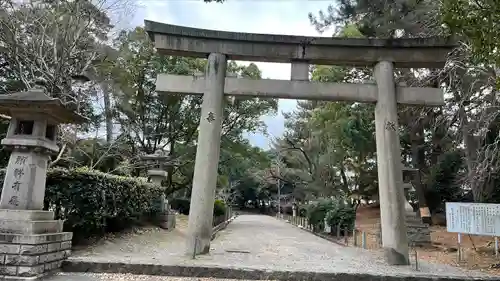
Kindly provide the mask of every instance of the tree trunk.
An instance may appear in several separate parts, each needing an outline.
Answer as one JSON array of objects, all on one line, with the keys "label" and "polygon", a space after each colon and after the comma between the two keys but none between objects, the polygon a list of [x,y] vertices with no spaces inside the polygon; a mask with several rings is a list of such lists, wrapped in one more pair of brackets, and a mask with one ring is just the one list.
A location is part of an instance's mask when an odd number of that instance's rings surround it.
[{"label": "tree trunk", "polygon": [[[443,139],[446,134],[446,131],[444,127],[443,129],[443,125],[439,124],[434,127],[432,131],[432,135],[431,139],[432,145],[432,150],[430,160],[430,165],[432,166],[436,165],[439,161],[439,156],[443,154],[443,149],[442,145]],[[431,117],[428,118],[430,119],[434,119],[438,116],[442,114],[442,111],[439,111],[439,112],[435,114],[431,113]]]},{"label": "tree trunk", "polygon": [[419,212],[420,218],[424,220],[425,223],[430,223],[431,219],[430,214],[425,195],[426,193],[426,186],[422,183],[421,178],[422,173],[427,170],[425,162],[425,140],[423,124],[420,120],[415,120],[411,128],[410,133],[412,164],[414,168],[418,169],[417,174],[413,175],[412,182],[415,188],[418,201]]},{"label": "tree trunk", "polygon": [[473,194],[474,202],[482,202],[483,199],[482,192],[477,183],[475,175],[475,162],[477,158],[476,147],[476,141],[473,135],[473,131],[468,120],[464,105],[460,105],[459,111],[459,115],[460,121],[464,144],[465,150],[465,158],[467,166],[467,179]]},{"label": "tree trunk", "polygon": [[110,86],[107,81],[100,84],[103,93],[104,107],[104,108],[106,127],[106,140],[109,144],[112,141],[113,127],[112,109],[111,108]]}]

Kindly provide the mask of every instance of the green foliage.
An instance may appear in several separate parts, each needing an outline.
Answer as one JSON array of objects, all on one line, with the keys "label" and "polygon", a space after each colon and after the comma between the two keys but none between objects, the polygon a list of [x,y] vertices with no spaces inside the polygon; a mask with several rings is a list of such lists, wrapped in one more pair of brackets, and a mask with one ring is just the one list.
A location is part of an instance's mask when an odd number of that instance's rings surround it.
[{"label": "green foliage", "polygon": [[463,199],[463,195],[458,177],[457,176],[464,167],[463,155],[458,151],[451,151],[443,154],[441,160],[435,165],[434,165],[429,178],[428,188],[427,192],[428,204],[432,211],[444,207],[442,204],[445,202],[462,201]]},{"label": "green foliage", "polygon": [[[143,166],[136,156],[143,153],[149,154],[159,150],[169,151],[170,157],[180,163],[187,163],[168,170],[169,176],[165,182],[167,193],[190,188],[193,176],[196,142],[201,111],[201,96],[174,95],[165,95],[157,93],[155,84],[156,78],[160,73],[183,75],[191,75],[205,71],[207,60],[195,58],[159,55],[156,51],[154,45],[142,27],[138,27],[133,30],[122,31],[113,43],[118,52],[118,59],[102,64],[100,71],[113,81],[114,99],[113,117],[119,124],[122,131],[121,137],[117,142],[126,143],[128,147],[120,146],[109,150],[118,161],[127,160],[132,167]],[[228,97],[224,107],[224,117],[222,123],[222,141],[218,183],[220,187],[229,185],[228,176],[233,176],[234,167],[242,167],[240,159],[252,158],[251,146],[243,137],[244,132],[265,131],[266,127],[260,116],[277,111],[277,99],[239,98]],[[254,63],[244,67],[233,61],[229,61],[226,70],[243,78],[261,79],[261,72]],[[136,168],[132,171],[136,175],[144,174],[145,169]],[[120,167],[119,163],[101,160],[101,164],[115,164],[116,168]],[[123,153],[121,148],[128,148]]]},{"label": "green foliage", "polygon": [[172,209],[176,210],[180,213],[186,215],[190,214],[189,213],[190,207],[190,199],[188,198],[174,198],[169,202],[171,206]]},{"label": "green foliage", "polygon": [[238,205],[243,208],[248,201],[255,203],[259,200],[269,200],[272,194],[276,194],[275,185],[265,183],[263,179],[258,177],[262,176],[261,171],[269,167],[270,163],[269,155],[261,149],[257,147],[252,147],[247,140],[241,140],[221,147],[221,160],[219,166],[219,182],[217,198],[223,199],[223,201]]},{"label": "green foliage", "polygon": [[[83,169],[70,170],[60,169],[54,169],[48,171],[45,199],[45,207],[55,211],[56,219],[65,220],[64,229],[74,233],[75,240],[105,233],[118,231],[153,217],[158,211],[156,201],[161,196],[162,190],[158,187],[148,183],[142,179],[109,175],[101,172]],[[3,184],[4,171],[1,176]]]},{"label": "green foliage", "polygon": [[497,0],[478,0],[474,1],[464,0],[442,0],[441,5],[442,19],[454,34],[466,36],[471,45],[474,57],[477,62],[497,65],[500,65],[500,56],[498,52],[500,45],[498,38],[500,38],[500,2]]},{"label": "green foliage", "polygon": [[[339,198],[334,198],[332,199],[322,199],[314,203],[307,205],[307,217],[310,224],[312,224],[315,229],[319,230],[323,230],[325,220],[334,228],[340,225],[341,229],[352,228],[354,224],[356,215],[355,210],[353,206],[345,202]],[[299,214],[303,212],[301,207],[299,207]]]},{"label": "green foliage", "polygon": [[[174,198],[169,202],[171,206],[172,209],[179,211],[179,213],[186,215],[189,215],[190,207],[190,199],[188,198]],[[215,217],[219,216],[223,216],[226,212],[227,207],[225,203],[221,200],[215,200],[214,203],[214,209],[213,214]]]},{"label": "green foliage", "polygon": [[335,199],[332,202],[332,207],[326,214],[326,220],[331,226],[336,228],[340,226],[340,229],[352,229],[354,225],[356,217],[356,213],[354,208],[352,205],[348,204],[341,200]]},{"label": "green foliage", "polygon": [[307,217],[307,215],[308,205],[302,204],[298,206],[298,215],[302,217]]},{"label": "green foliage", "polygon": [[314,228],[318,229],[322,229],[324,226],[324,220],[328,211],[332,210],[335,206],[334,205],[334,201],[330,199],[320,199],[320,200],[309,205],[307,209],[307,217],[309,221],[310,224],[314,226]]},{"label": "green foliage", "polygon": [[214,206],[213,215],[216,217],[220,216],[224,216],[226,214],[226,210],[227,208],[225,203],[221,200],[215,200],[214,202]]},{"label": "green foliage", "polygon": [[[309,13],[310,22],[315,26],[318,31],[322,32],[333,26],[355,26],[363,36],[370,37],[391,37],[393,38],[405,33],[420,32],[425,28],[433,29],[436,33],[440,31],[439,21],[435,19],[438,9],[439,1],[392,0],[391,1],[371,0],[334,0],[332,4],[324,11],[319,11],[318,15]],[[455,0],[448,0],[452,2]]]},{"label": "green foliage", "polygon": [[2,46],[0,56],[0,93],[30,89],[36,81],[43,80],[50,95],[66,101],[77,102],[80,113],[92,119],[93,113],[92,102],[89,97],[93,94],[84,87],[72,92],[72,76],[90,73],[94,62],[100,61],[107,49],[102,43],[106,41],[112,26],[103,6],[88,0],[76,1],[37,1],[33,0],[21,2],[6,0],[0,2],[0,45]]}]

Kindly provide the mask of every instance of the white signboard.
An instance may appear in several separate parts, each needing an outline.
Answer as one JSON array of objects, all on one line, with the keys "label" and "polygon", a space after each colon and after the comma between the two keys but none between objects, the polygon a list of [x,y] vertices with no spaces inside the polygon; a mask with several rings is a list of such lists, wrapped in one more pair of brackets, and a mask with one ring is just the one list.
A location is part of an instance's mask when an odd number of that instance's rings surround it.
[{"label": "white signboard", "polygon": [[446,202],[446,211],[447,231],[451,232],[480,235],[491,236],[500,236],[500,204],[470,203],[464,203]]}]

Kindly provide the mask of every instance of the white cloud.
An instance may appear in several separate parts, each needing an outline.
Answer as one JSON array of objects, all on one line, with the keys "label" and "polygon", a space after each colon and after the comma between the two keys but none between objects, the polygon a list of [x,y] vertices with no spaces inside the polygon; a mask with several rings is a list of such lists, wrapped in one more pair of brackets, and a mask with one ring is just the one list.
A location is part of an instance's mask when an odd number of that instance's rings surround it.
[{"label": "white cloud", "polygon": [[[201,1],[168,1],[144,0],[139,3],[140,7],[131,23],[135,25],[142,25],[144,19],[173,24],[199,28],[239,32],[315,36],[320,36],[310,23],[307,16],[308,12],[316,12],[327,7],[330,1],[266,1],[244,0],[230,0],[222,4],[212,3],[208,4]],[[289,100],[280,100],[278,116],[265,116],[261,119],[268,125],[270,137],[279,137],[283,132],[283,125],[284,119],[280,111],[291,111],[295,106],[297,102]],[[262,70],[264,78],[288,80],[290,76],[291,64],[257,62],[258,67]],[[267,138],[260,134],[249,134],[249,138],[253,144],[263,147],[267,147]]]}]

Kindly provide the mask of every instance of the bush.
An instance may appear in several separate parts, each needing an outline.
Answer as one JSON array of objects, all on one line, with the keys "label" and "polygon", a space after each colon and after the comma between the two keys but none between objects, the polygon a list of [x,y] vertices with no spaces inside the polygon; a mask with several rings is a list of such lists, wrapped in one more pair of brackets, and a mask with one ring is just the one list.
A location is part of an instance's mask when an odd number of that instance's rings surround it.
[{"label": "bush", "polygon": [[316,231],[324,228],[324,220],[328,211],[333,208],[331,199],[321,199],[320,201],[310,204],[307,209],[307,215],[309,222],[314,228]]},{"label": "bush", "polygon": [[332,207],[326,214],[326,220],[331,227],[332,225],[332,229],[336,229],[339,225],[342,230],[347,229],[351,230],[353,229],[356,217],[356,213],[353,206],[344,202],[340,200],[332,200]]},{"label": "bush", "polygon": [[226,213],[226,204],[221,200],[216,200],[215,199],[214,204],[213,216],[217,217],[220,216],[224,216]]},{"label": "bush", "polygon": [[[190,199],[188,198],[175,198],[170,201],[171,207],[173,209],[179,211],[179,213],[186,215],[189,215],[190,207]],[[216,216],[221,216],[225,215],[227,207],[225,203],[221,200],[215,200],[214,203],[214,208],[213,215]]]},{"label": "bush", "polygon": [[[79,239],[111,232],[119,231],[145,220],[149,220],[159,211],[157,202],[161,196],[162,190],[157,186],[147,183],[144,179],[116,176],[86,169],[67,170],[63,169],[53,169],[48,171],[47,177],[45,199],[45,209],[49,209],[54,211],[57,219],[65,220],[64,230],[73,232],[75,242]],[[4,170],[0,176],[2,185],[5,174]]]},{"label": "bush", "polygon": [[336,228],[340,222],[342,228],[351,228],[354,224],[356,215],[354,207],[350,205],[345,203],[340,199],[323,199],[315,203],[309,205],[307,209],[307,215],[309,222],[313,225],[316,230],[324,230],[324,224],[325,219],[332,226],[332,230]]},{"label": "bush", "polygon": [[182,214],[187,215],[189,214],[190,206],[190,199],[188,198],[174,198],[174,199],[170,201],[171,208],[178,211]]},{"label": "bush", "polygon": [[301,217],[306,217],[307,215],[307,211],[308,205],[304,204],[303,205],[299,205],[298,208],[298,215]]}]

